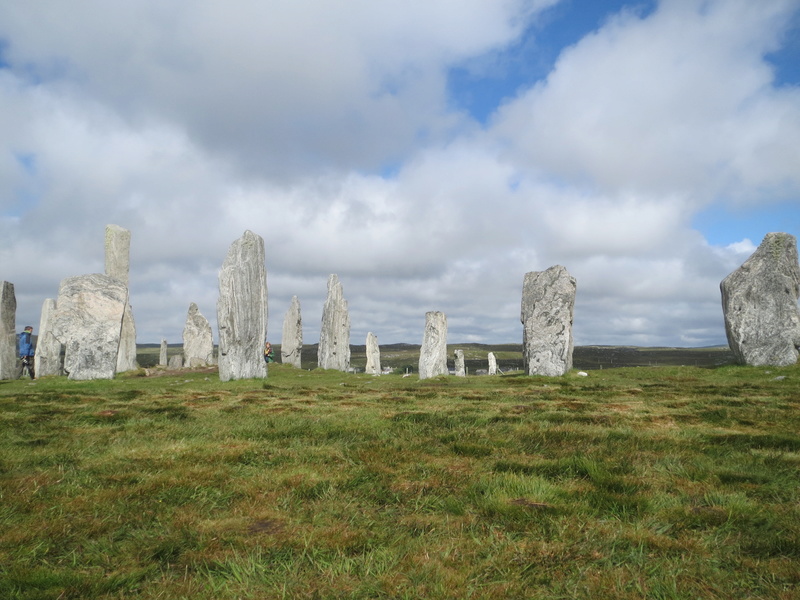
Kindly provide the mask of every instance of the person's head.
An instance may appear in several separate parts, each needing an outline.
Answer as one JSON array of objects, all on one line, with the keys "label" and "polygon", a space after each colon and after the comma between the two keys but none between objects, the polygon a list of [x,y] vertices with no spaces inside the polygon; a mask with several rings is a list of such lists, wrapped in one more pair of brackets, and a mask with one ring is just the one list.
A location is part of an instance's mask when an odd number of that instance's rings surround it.
[{"label": "person's head", "polygon": [[33,331],[33,327],[29,325],[24,328],[24,332],[28,333],[32,333]]}]

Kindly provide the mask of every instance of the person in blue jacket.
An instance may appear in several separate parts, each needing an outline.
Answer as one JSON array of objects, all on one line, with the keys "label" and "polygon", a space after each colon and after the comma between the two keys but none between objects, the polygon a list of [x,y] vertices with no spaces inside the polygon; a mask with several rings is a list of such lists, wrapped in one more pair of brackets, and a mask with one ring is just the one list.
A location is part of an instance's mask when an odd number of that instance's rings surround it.
[{"label": "person in blue jacket", "polygon": [[23,332],[18,335],[19,343],[19,353],[23,366],[23,374],[26,367],[32,380],[35,378],[34,367],[34,358],[35,350],[32,338],[33,330],[33,326],[26,326],[23,331]]}]

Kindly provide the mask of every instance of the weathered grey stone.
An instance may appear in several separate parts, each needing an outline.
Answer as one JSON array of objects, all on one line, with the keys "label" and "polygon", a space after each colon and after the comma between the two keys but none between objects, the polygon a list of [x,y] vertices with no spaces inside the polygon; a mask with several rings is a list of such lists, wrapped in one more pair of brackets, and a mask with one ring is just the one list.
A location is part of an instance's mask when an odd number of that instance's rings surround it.
[{"label": "weathered grey stone", "polygon": [[263,238],[248,230],[244,235],[233,243],[223,264],[219,277],[220,296],[217,305],[217,318],[219,330],[219,376],[222,381],[267,377],[267,368],[263,356],[263,349],[267,334],[268,306],[264,243]]},{"label": "weathered grey stone", "polygon": [[463,377],[467,376],[466,375],[465,363],[463,350],[457,349],[454,354],[455,354],[455,376]]},{"label": "weathered grey stone", "polygon": [[3,280],[0,284],[0,380],[15,379],[17,375],[17,358],[18,360],[16,325],[16,301],[14,284]]},{"label": "weathered grey stone", "polygon": [[297,296],[293,296],[291,302],[290,306],[284,318],[282,330],[281,353],[281,362],[285,364],[290,364],[301,369],[301,358],[303,342],[302,329],[301,307]]},{"label": "weathered grey stone", "polygon": [[757,249],[740,268],[728,275],[720,284],[726,332],[730,347],[738,363],[755,366],[769,365],[782,366],[796,364],[800,345],[800,312],[797,307],[800,294],[800,274],[796,237],[785,233],[768,233]]},{"label": "weathered grey stone", "polygon": [[523,325],[523,357],[526,374],[531,375],[560,376],[572,369],[573,345],[572,327],[576,289],[576,281],[563,266],[554,266],[544,271],[527,273],[524,279],[521,308],[521,321]]},{"label": "weathered grey stone", "polygon": [[55,336],[53,330],[56,308],[56,299],[46,299],[43,304],[38,331],[38,338],[35,352],[34,365],[37,377],[56,376],[63,374],[63,364],[62,345]]},{"label": "weathered grey stone", "polygon": [[343,296],[343,289],[337,275],[331,274],[328,280],[326,301],[323,308],[321,329],[318,350],[318,364],[321,369],[334,369],[346,372],[350,365],[350,322],[347,303]]},{"label": "weathered grey stone", "polygon": [[380,356],[380,351],[377,337],[372,332],[368,332],[366,340],[366,363],[365,372],[368,374],[377,375],[381,375]]},{"label": "weathered grey stone", "polygon": [[488,352],[488,375],[497,375],[497,363],[496,358],[493,352]]},{"label": "weathered grey stone", "polygon": [[159,361],[159,366],[168,366],[168,345],[167,340],[162,338],[160,346]]},{"label": "weathered grey stone", "polygon": [[54,337],[65,347],[64,368],[71,380],[100,379],[111,379],[115,376],[120,341],[121,325],[127,303],[127,287],[119,280],[100,273],[66,278],[61,282],[53,324]]},{"label": "weathered grey stone", "polygon": [[197,305],[192,302],[189,307],[183,334],[183,363],[188,368],[193,368],[214,365],[212,328],[208,320],[201,314]]},{"label": "weathered grey stone", "polygon": [[419,361],[419,378],[424,379],[449,374],[447,366],[447,320],[444,313],[436,311],[426,312],[426,321]]},{"label": "weathered grey stone", "polygon": [[[131,231],[116,225],[106,225],[105,236],[105,274],[120,281],[127,287],[129,286],[130,252]],[[136,334],[135,323],[131,306],[127,304],[124,314],[121,329],[120,347],[118,352],[116,369],[118,373],[138,369],[136,358]]]},{"label": "weathered grey stone", "polygon": [[184,364],[183,357],[181,354],[176,354],[168,358],[168,369],[179,369],[183,368]]}]

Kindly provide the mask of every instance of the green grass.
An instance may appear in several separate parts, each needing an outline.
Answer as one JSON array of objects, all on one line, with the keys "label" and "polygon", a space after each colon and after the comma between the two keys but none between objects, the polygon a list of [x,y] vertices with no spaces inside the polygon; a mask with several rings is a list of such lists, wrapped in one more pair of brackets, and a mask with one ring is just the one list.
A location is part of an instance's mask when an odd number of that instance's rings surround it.
[{"label": "green grass", "polygon": [[187,371],[175,376],[141,377],[139,372],[110,381],[75,382],[60,378],[0,383],[0,599],[123,598],[247,599],[276,598],[800,598],[800,368],[678,367],[608,369],[553,379],[518,375],[424,380],[394,376],[375,377],[270,365],[270,379],[221,383],[214,374]]}]

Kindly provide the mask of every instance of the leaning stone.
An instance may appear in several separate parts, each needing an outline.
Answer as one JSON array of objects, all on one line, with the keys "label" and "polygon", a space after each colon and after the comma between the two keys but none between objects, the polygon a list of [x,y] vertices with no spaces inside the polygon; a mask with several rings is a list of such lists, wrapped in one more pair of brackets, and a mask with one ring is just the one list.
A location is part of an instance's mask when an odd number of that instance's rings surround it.
[{"label": "leaning stone", "polygon": [[419,361],[419,379],[425,379],[449,373],[447,366],[447,320],[444,313],[436,311],[426,312],[426,321]]},{"label": "leaning stone", "polygon": [[231,245],[219,276],[219,298],[217,306],[217,318],[219,330],[219,376],[221,381],[267,377],[267,368],[263,356],[263,349],[267,334],[268,307],[264,239],[249,230]]},{"label": "leaning stone", "polygon": [[186,367],[191,368],[207,366],[214,364],[212,329],[208,320],[201,314],[197,305],[193,301],[189,307],[183,334],[183,360]]},{"label": "leaning stone", "polygon": [[321,369],[334,369],[347,372],[350,365],[350,322],[347,302],[343,296],[343,288],[336,274],[331,274],[328,279],[327,296],[323,309],[319,343],[318,348],[318,364]]},{"label": "leaning stone", "polygon": [[466,375],[465,363],[463,350],[457,349],[455,352],[455,376],[463,377],[467,376]]},{"label": "leaning stone", "polygon": [[127,303],[127,287],[119,280],[102,274],[93,274],[66,278],[61,282],[53,325],[54,336],[65,347],[64,368],[72,380],[111,379],[115,376],[120,340],[121,325]]},{"label": "leaning stone", "polygon": [[572,368],[573,346],[572,326],[576,289],[576,282],[563,266],[554,266],[544,271],[526,273],[524,280],[521,309],[521,321],[523,325],[523,358],[527,375],[561,376]]},{"label": "leaning stone", "polygon": [[488,375],[497,375],[497,363],[496,358],[493,352],[488,352]]},{"label": "leaning stone", "polygon": [[737,361],[741,364],[755,366],[771,365],[782,366],[796,364],[800,345],[800,312],[797,307],[800,294],[800,274],[796,238],[786,233],[768,233],[760,245],[741,267],[727,276],[720,284],[724,320],[729,345]]},{"label": "leaning stone", "polygon": [[375,375],[381,375],[380,356],[380,351],[377,337],[372,332],[368,332],[366,340],[366,362],[365,373]]},{"label": "leaning stone", "polygon": [[183,357],[181,354],[175,354],[169,358],[168,363],[168,369],[182,369],[184,364]]},{"label": "leaning stone", "polygon": [[302,331],[301,307],[297,296],[293,296],[291,302],[290,306],[284,318],[282,330],[281,353],[281,362],[284,364],[290,364],[301,369],[301,358],[303,342]]},{"label": "leaning stone", "polygon": [[56,338],[53,331],[53,326],[56,309],[56,299],[46,299],[43,304],[40,320],[34,362],[36,377],[57,376],[63,374],[63,346]]},{"label": "leaning stone", "polygon": [[168,366],[168,344],[166,339],[162,339],[160,345],[159,362],[159,366]]},{"label": "leaning stone", "polygon": [[5,380],[17,378],[17,360],[18,356],[16,326],[16,301],[14,284],[3,280],[0,284],[0,379]]}]

